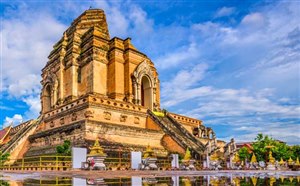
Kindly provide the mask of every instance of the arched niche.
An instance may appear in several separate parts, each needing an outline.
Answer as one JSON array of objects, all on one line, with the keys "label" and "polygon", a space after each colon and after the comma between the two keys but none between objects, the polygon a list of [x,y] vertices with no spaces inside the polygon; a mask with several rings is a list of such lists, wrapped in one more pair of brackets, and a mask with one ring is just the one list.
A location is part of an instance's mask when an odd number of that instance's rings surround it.
[{"label": "arched niche", "polygon": [[133,73],[132,77],[134,98],[133,102],[136,104],[144,106],[149,109],[153,111],[153,105],[155,105],[156,89],[156,81],[157,81],[153,74],[153,72],[147,61],[145,60],[137,66],[137,67]]},{"label": "arched niche", "polygon": [[59,94],[58,89],[59,84],[57,78],[54,74],[47,74],[46,78],[43,80],[42,85],[43,83],[42,96],[42,112],[44,113],[49,111],[55,106]]},{"label": "arched niche", "polygon": [[153,104],[153,87],[151,86],[151,82],[149,78],[146,75],[142,77],[141,84],[141,105],[147,108],[152,110]]},{"label": "arched niche", "polygon": [[52,87],[49,85],[51,84],[47,84],[44,88],[42,102],[43,100],[43,111],[44,113],[49,111],[51,110],[52,102]]}]

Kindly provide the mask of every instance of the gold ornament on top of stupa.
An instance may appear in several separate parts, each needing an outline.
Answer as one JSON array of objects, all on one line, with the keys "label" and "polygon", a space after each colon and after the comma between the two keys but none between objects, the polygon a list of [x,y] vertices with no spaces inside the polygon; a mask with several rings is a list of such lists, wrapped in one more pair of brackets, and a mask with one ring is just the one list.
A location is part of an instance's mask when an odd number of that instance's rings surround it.
[{"label": "gold ornament on top of stupa", "polygon": [[297,157],[295,165],[299,166],[300,165],[299,158]]},{"label": "gold ornament on top of stupa", "polygon": [[255,176],[251,177],[251,179],[253,186],[256,186],[257,182],[257,177],[253,177]]},{"label": "gold ornament on top of stupa", "polygon": [[284,178],[281,174],[280,179],[283,184],[285,178],[285,176]]},{"label": "gold ornament on top of stupa", "polygon": [[190,148],[187,148],[185,154],[184,158],[182,159],[185,161],[189,161],[190,160],[192,156],[191,157],[191,153],[189,149]]},{"label": "gold ornament on top of stupa", "polygon": [[274,177],[270,177],[270,186],[274,186],[272,185],[276,182],[276,178]]},{"label": "gold ornament on top of stupa", "polygon": [[240,159],[238,153],[235,153],[234,157],[232,161],[235,163],[240,162]]},{"label": "gold ornament on top of stupa", "polygon": [[233,181],[236,186],[239,186],[240,184],[240,178],[236,177],[232,179],[234,180]]},{"label": "gold ornament on top of stupa", "polygon": [[279,162],[279,165],[281,165],[285,164],[285,160],[284,162],[282,156]]},{"label": "gold ornament on top of stupa", "polygon": [[253,163],[257,163],[257,160],[255,155],[254,152],[251,158],[251,161],[249,162]]},{"label": "gold ornament on top of stupa", "polygon": [[149,143],[145,151],[144,152],[143,158],[149,158],[147,157],[151,158],[149,157],[155,157],[154,152],[150,146]]},{"label": "gold ornament on top of stupa", "polygon": [[89,149],[91,150],[88,156],[96,156],[94,155],[98,156],[96,155],[102,156],[106,155],[103,150],[104,149],[100,146],[99,141],[99,139],[96,139],[94,145]]},{"label": "gold ornament on top of stupa", "polygon": [[183,184],[185,186],[192,186],[191,180],[188,178],[184,178],[183,180],[182,178]]},{"label": "gold ornament on top of stupa", "polygon": [[273,164],[275,163],[275,159],[272,155],[272,151],[269,151],[269,161],[272,165]]},{"label": "gold ornament on top of stupa", "polygon": [[292,161],[294,160],[290,157],[288,161],[288,164],[291,165],[292,165],[294,161]]}]

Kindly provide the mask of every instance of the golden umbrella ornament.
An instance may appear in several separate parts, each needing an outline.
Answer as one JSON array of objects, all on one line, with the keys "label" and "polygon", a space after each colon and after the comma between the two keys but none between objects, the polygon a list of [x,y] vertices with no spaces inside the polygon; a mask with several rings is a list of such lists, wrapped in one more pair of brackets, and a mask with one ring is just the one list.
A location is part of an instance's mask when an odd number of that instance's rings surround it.
[{"label": "golden umbrella ornament", "polygon": [[291,165],[293,164],[293,161],[291,157],[290,157],[288,161],[288,164]]},{"label": "golden umbrella ornament", "polygon": [[257,163],[257,160],[255,155],[254,152],[251,158],[251,161],[249,162],[253,163]]}]

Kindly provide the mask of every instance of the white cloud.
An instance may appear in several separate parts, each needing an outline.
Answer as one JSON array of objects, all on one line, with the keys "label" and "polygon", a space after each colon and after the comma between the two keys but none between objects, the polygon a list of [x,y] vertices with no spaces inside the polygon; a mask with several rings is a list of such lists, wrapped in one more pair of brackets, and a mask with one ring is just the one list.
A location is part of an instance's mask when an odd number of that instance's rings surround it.
[{"label": "white cloud", "polygon": [[18,97],[32,95],[38,95],[40,92],[40,77],[34,74],[28,74],[18,80],[13,84],[8,85],[8,93],[12,96]]},{"label": "white cloud", "polygon": [[259,29],[259,28],[267,26],[266,24],[267,24],[266,18],[260,13],[254,12],[256,13],[251,13],[247,15],[242,19],[241,24],[242,26],[251,27],[253,29]]},{"label": "white cloud", "polygon": [[[6,19],[2,19],[1,36],[2,34],[2,51],[0,55],[3,68],[3,73],[1,78],[4,80],[3,85],[5,89],[9,89],[10,93],[15,94],[18,96],[31,94],[34,88],[38,88],[40,83],[39,84],[40,71],[47,61],[47,57],[52,47],[56,43],[52,42],[59,39],[62,35],[65,26],[52,17],[37,10],[31,13],[27,12],[30,10],[19,9],[11,13],[12,17]],[[28,85],[28,87],[24,86]]]},{"label": "white cloud", "polygon": [[25,113],[25,117],[28,118],[37,118],[39,115],[39,113],[41,109],[40,97],[38,96],[32,97],[34,96],[30,96],[22,99],[29,107],[29,108]]},{"label": "white cloud", "polygon": [[11,118],[7,116],[4,122],[7,124],[13,120],[15,124],[22,119],[31,119],[37,116],[39,112],[40,106],[39,102],[34,102],[32,97],[39,99],[41,75],[40,75],[42,67],[44,67],[47,61],[47,57],[56,41],[61,37],[66,26],[61,23],[52,15],[41,9],[32,10],[26,3],[21,3],[14,9],[6,8],[5,17],[1,17],[1,28],[0,32],[1,38],[1,51],[0,55],[2,68],[1,75],[2,86],[0,91],[3,96],[5,91],[8,95],[7,97],[2,97],[2,99],[18,99],[25,102],[30,107],[23,117],[18,113]]},{"label": "white cloud", "polygon": [[6,117],[3,125],[3,128],[8,126],[12,124],[15,126],[23,121],[23,119],[22,115],[18,114],[15,114],[14,116],[10,118],[11,117]]},{"label": "white cloud", "polygon": [[200,56],[200,52],[197,47],[195,43],[191,43],[187,46],[185,46],[181,48],[177,49],[177,51],[172,53],[169,53],[155,60],[158,67],[158,68],[162,69],[171,68],[178,65],[182,65],[187,64],[194,60],[198,57]]},{"label": "white cloud", "polygon": [[221,8],[216,12],[214,17],[216,18],[229,16],[233,14],[235,10],[235,8],[233,7],[223,7]]}]

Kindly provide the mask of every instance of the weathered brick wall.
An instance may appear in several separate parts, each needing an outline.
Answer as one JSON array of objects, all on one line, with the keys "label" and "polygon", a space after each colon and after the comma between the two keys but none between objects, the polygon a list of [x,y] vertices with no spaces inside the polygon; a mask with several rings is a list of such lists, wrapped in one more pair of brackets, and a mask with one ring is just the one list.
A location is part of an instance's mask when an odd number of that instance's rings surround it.
[{"label": "weathered brick wall", "polygon": [[184,154],[185,153],[185,149],[184,149],[175,142],[170,136],[165,134],[162,139],[162,145],[169,151],[173,153],[175,153]]}]

